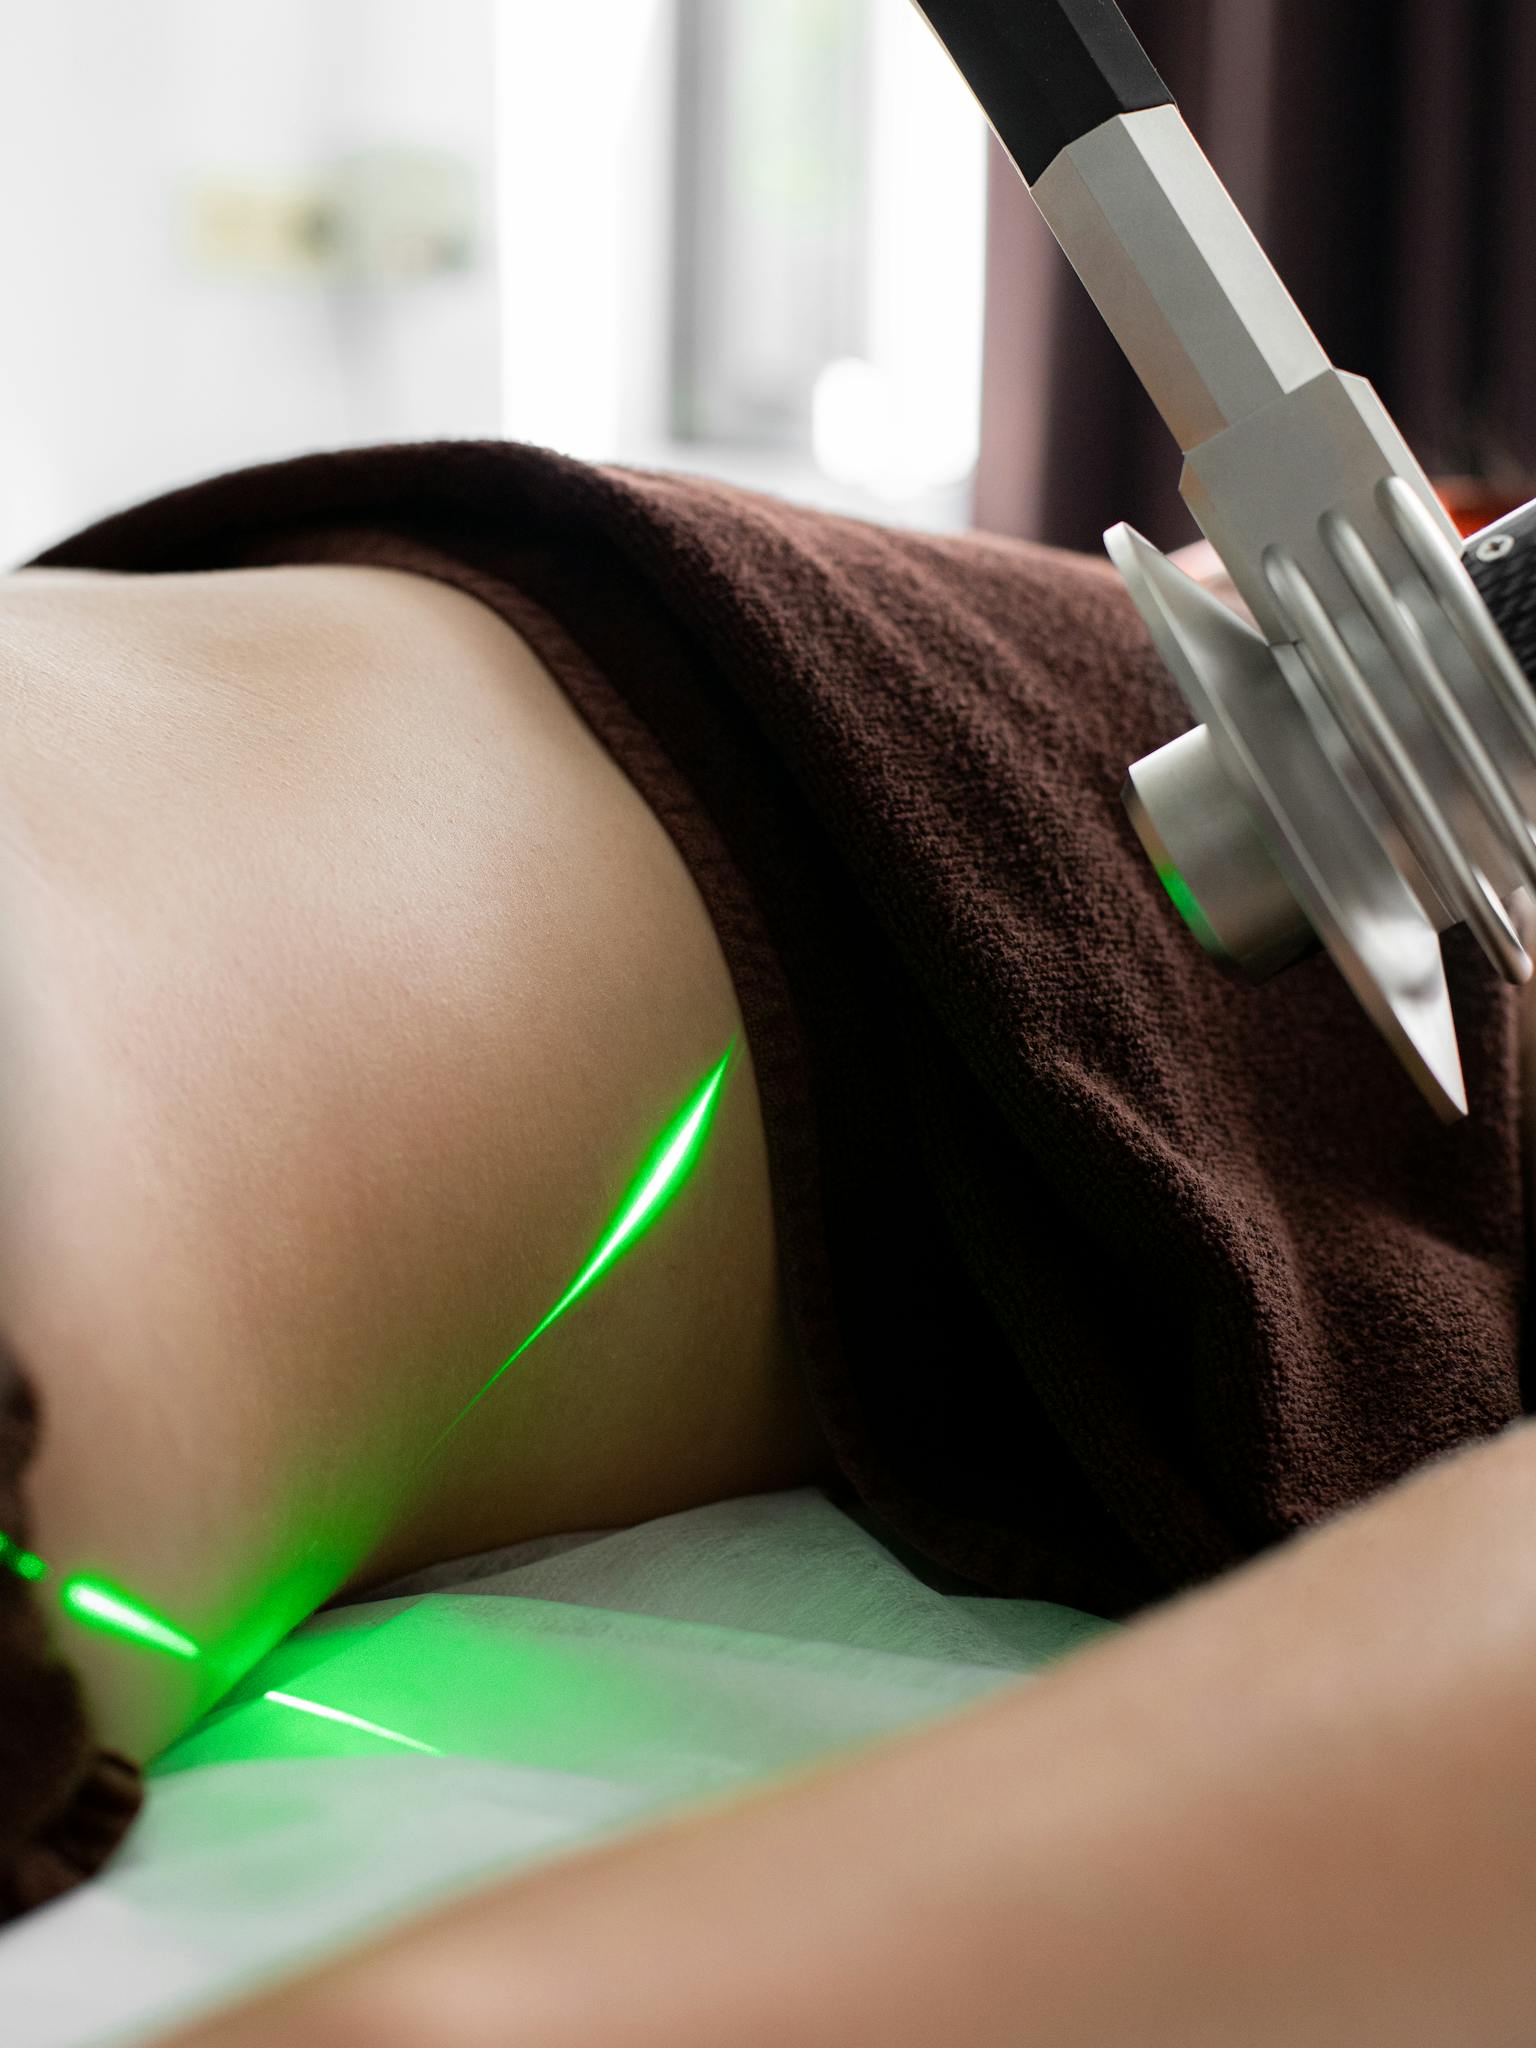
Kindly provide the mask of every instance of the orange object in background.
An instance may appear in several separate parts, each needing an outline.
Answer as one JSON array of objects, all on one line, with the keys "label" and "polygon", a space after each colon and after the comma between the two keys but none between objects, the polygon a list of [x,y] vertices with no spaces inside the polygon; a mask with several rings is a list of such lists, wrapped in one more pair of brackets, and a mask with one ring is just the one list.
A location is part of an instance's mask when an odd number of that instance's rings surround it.
[{"label": "orange object in background", "polygon": [[1536,481],[1511,489],[1500,489],[1487,480],[1474,477],[1455,476],[1432,478],[1433,488],[1464,538],[1529,501],[1536,493]]}]

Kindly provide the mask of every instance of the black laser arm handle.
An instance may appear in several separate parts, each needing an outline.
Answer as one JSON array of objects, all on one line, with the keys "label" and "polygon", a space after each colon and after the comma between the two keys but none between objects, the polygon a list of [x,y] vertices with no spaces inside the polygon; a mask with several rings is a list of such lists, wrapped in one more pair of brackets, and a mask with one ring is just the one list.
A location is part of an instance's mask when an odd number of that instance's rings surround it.
[{"label": "black laser arm handle", "polygon": [[952,59],[1026,183],[1033,184],[1062,148],[1115,115],[1174,102],[1172,96],[1113,0],[913,0]]}]

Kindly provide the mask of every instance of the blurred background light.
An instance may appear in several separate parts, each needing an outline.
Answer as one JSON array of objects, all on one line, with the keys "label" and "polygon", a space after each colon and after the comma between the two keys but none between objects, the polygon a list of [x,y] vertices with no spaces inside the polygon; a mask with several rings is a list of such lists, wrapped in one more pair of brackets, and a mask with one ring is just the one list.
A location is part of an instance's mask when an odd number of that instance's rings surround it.
[{"label": "blurred background light", "polygon": [[986,124],[908,0],[434,0],[133,0],[0,0],[0,262],[10,287],[0,347],[0,544],[10,565],[107,510],[219,470],[320,447],[500,433],[590,459],[707,473],[833,509],[923,526],[965,526],[979,424]]},{"label": "blurred background light", "polygon": [[[0,0],[0,266],[9,287],[0,338],[0,556],[12,563],[110,509],[222,469],[342,444],[505,435],[580,457],[719,477],[829,510],[930,530],[980,528],[1100,553],[1103,528],[1123,517],[1166,548],[1194,538],[1169,437],[947,56],[909,0],[268,0]],[[1121,0],[1192,127],[1335,361],[1373,381],[1422,460],[1474,525],[1529,496],[1536,459],[1536,290],[1524,224],[1536,202],[1529,110],[1536,70],[1536,11],[1461,0],[1321,11],[1309,0]]]}]

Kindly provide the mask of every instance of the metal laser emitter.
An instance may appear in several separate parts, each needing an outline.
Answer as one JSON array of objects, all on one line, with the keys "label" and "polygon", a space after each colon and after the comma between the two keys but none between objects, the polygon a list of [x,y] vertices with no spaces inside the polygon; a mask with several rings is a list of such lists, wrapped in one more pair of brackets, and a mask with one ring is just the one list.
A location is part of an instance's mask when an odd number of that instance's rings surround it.
[{"label": "metal laser emitter", "polygon": [[1333,367],[1112,0],[914,0],[960,72],[1184,454],[1179,491],[1257,622],[1257,631],[1123,521],[1104,540],[1198,724],[1131,766],[1122,794],[1142,843],[1202,946],[1226,971],[1256,983],[1323,946],[1428,1102],[1446,1122],[1468,1114],[1439,934],[1464,921],[1504,978],[1523,984],[1533,969],[1516,920],[1536,931],[1536,632],[1536,499],[1464,541],[1368,380]]}]

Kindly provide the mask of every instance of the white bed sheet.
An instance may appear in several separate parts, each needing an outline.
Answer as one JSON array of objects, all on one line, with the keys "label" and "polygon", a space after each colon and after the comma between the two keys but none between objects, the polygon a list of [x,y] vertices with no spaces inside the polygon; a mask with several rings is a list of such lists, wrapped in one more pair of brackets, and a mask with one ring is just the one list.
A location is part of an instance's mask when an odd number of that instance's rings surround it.
[{"label": "white bed sheet", "polygon": [[[92,1883],[0,1932],[0,2001],[7,2048],[127,2048],[346,1948],[434,1903],[653,1813],[938,1715],[1075,1649],[1114,1624],[1045,1603],[936,1593],[816,1489],[804,1489],[732,1501],[606,1534],[557,1538],[446,1562],[309,1619],[151,1769],[145,1811],[112,1866]],[[347,1713],[390,1733],[375,1733],[267,1698],[272,1690]]]}]

